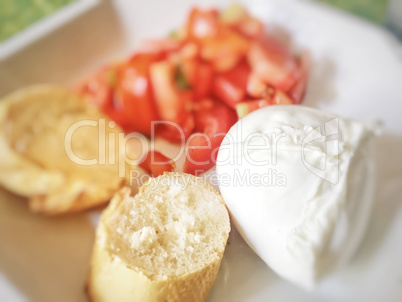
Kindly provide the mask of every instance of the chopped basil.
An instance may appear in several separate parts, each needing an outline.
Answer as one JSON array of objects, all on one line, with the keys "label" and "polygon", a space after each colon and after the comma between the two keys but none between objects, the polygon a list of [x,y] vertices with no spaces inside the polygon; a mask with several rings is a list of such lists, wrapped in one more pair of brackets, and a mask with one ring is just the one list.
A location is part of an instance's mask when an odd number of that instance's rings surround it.
[{"label": "chopped basil", "polygon": [[174,30],[170,31],[170,32],[168,36],[170,38],[174,39],[178,38],[178,34],[177,30]]},{"label": "chopped basil", "polygon": [[190,89],[191,87],[188,82],[183,72],[181,67],[179,66],[176,71],[175,78],[176,84],[179,89],[182,90]]}]

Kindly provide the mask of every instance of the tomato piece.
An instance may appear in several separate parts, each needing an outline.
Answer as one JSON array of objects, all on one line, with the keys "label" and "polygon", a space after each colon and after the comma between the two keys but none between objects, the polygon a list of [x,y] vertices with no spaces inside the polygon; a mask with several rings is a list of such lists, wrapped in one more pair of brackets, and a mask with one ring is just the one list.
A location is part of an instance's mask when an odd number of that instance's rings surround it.
[{"label": "tomato piece", "polygon": [[132,57],[128,63],[124,67],[121,72],[117,83],[116,92],[116,99],[122,103],[122,106],[128,122],[128,127],[130,131],[137,131],[149,136],[151,135],[151,122],[158,119],[157,108],[153,96],[149,73],[149,68],[159,57],[158,55],[149,53],[138,53]]},{"label": "tomato piece", "polygon": [[152,90],[149,78],[149,68],[152,63],[160,58],[160,55],[149,53],[138,53],[132,57],[129,61],[123,64],[114,65],[103,69],[83,84],[78,91],[88,98],[100,108],[113,120],[123,128],[127,132],[137,131],[149,135],[151,134],[151,121],[158,119],[156,107],[153,98]]},{"label": "tomato piece", "polygon": [[209,109],[215,106],[217,101],[211,98],[204,98],[199,100],[193,104],[193,110],[196,111]]},{"label": "tomato piece", "polygon": [[244,100],[246,94],[247,84],[250,73],[250,68],[246,62],[242,62],[231,70],[221,74],[216,75],[214,79],[213,86],[213,91],[214,95],[224,102],[230,107],[234,109],[236,108],[236,104]]},{"label": "tomato piece", "polygon": [[294,85],[298,77],[298,68],[296,60],[288,48],[275,38],[267,36],[257,41],[252,45],[247,57],[253,72],[266,82],[274,87],[286,92]]},{"label": "tomato piece", "polygon": [[219,21],[217,10],[202,11],[197,9],[193,9],[189,17],[186,27],[189,41],[195,41],[200,47],[200,54],[202,59],[211,63],[216,71],[222,72],[230,69],[236,65],[245,55],[249,49],[250,45],[248,40],[238,33]]},{"label": "tomato piece", "polygon": [[165,121],[157,126],[157,135],[173,143],[180,143],[184,144],[186,140],[193,132],[195,126],[194,117],[192,113],[193,105],[193,92],[189,90],[181,91],[179,93],[182,103],[184,104],[185,110],[180,116],[181,120],[177,123],[170,121]]},{"label": "tomato piece", "polygon": [[247,82],[247,94],[255,98],[260,98],[265,97],[265,93],[266,95],[268,88],[269,90],[269,85],[264,82],[260,77],[259,75],[251,72]]},{"label": "tomato piece", "polygon": [[236,3],[233,3],[220,14],[220,20],[225,24],[231,27],[243,35],[251,39],[255,39],[261,37],[263,33],[263,24],[258,20],[249,15],[245,8],[240,5]]},{"label": "tomato piece", "polygon": [[279,90],[276,90],[273,95],[272,98],[268,99],[250,100],[241,102],[236,105],[236,111],[239,119],[243,118],[243,117],[252,112],[261,108],[272,105],[289,105],[294,104],[292,100],[288,95],[283,92]]},{"label": "tomato piece", "polygon": [[274,95],[270,101],[271,104],[274,105],[292,105],[293,103],[292,99],[285,93],[280,90],[277,89]]},{"label": "tomato piece", "polygon": [[153,177],[156,177],[163,174],[165,172],[172,172],[175,170],[176,166],[175,162],[171,159],[165,156],[161,153],[153,150],[148,152],[145,158],[139,165],[142,168],[149,174]]},{"label": "tomato piece", "polygon": [[132,131],[131,128],[130,124],[126,117],[124,110],[125,109],[104,109],[103,111],[106,115],[123,129],[125,133],[128,133]]},{"label": "tomato piece", "polygon": [[232,54],[228,53],[227,55],[214,59],[212,63],[215,71],[218,72],[224,72],[230,70],[240,62],[242,58],[242,55],[237,54],[233,53]]},{"label": "tomato piece", "polygon": [[224,72],[229,70],[236,66],[240,62],[250,49],[250,42],[246,39],[237,33],[227,28],[221,31],[219,35],[215,37],[204,39],[202,42],[201,57],[205,60],[211,62],[214,67],[215,71],[220,72]]},{"label": "tomato piece", "polygon": [[169,122],[160,124],[160,125],[157,129],[157,135],[167,140],[172,143],[179,143],[184,144],[186,140],[193,132],[195,124],[193,114],[189,113],[184,115],[184,119],[178,124]]},{"label": "tomato piece", "polygon": [[208,97],[211,93],[212,89],[213,77],[214,73],[213,69],[210,64],[200,62],[197,66],[195,77],[195,82],[193,86],[194,94],[195,99],[200,99]]},{"label": "tomato piece", "polygon": [[197,85],[197,73],[199,65],[199,64],[198,60],[192,59],[190,60],[183,60],[180,65],[181,70],[188,84],[194,89]]},{"label": "tomato piece", "polygon": [[150,67],[150,75],[153,88],[154,95],[158,110],[159,116],[164,120],[170,121],[178,124],[181,120],[181,116],[185,110],[184,104],[180,97],[178,89],[175,82],[175,77],[176,67],[168,61],[164,60],[159,62],[153,63]]},{"label": "tomato piece", "polygon": [[213,87],[213,91],[215,96],[216,96],[223,101],[229,106],[232,108],[239,102],[243,99],[245,94],[244,90],[234,84],[223,76],[217,76],[214,80]]},{"label": "tomato piece", "polygon": [[216,36],[219,32],[219,23],[217,11],[215,10],[202,11],[196,8],[190,12],[186,27],[187,34],[190,39],[203,39],[203,38]]},{"label": "tomato piece", "polygon": [[299,64],[300,76],[300,77],[293,87],[290,89],[289,94],[296,104],[300,104],[305,96],[310,69],[311,61],[309,53],[305,52],[304,51],[301,56]]},{"label": "tomato piece", "polygon": [[251,39],[258,39],[262,37],[264,33],[264,27],[262,23],[257,19],[256,19],[249,16],[247,18],[243,19],[240,23],[235,25],[234,28],[236,30],[243,35]]},{"label": "tomato piece", "polygon": [[256,110],[270,105],[269,101],[265,99],[260,99],[262,100],[251,100],[242,102],[237,104],[236,107],[236,111],[239,119],[243,118],[243,117],[252,112]]},{"label": "tomato piece", "polygon": [[180,57],[184,60],[186,60],[197,59],[199,54],[199,48],[196,42],[189,42],[183,45],[183,46],[180,50]]},{"label": "tomato piece", "polygon": [[75,90],[88,101],[102,110],[106,115],[120,126],[127,132],[130,131],[129,122],[126,117],[123,106],[119,99],[115,96],[115,88],[117,79],[121,68],[121,64],[116,64],[103,68],[80,84]]},{"label": "tomato piece", "polygon": [[194,134],[188,139],[186,147],[186,160],[184,166],[184,172],[189,173],[194,175],[198,175],[210,169],[215,165],[218,151],[225,135],[237,120],[236,112],[224,104],[216,104],[210,108],[202,108],[195,112],[195,121],[196,125]]},{"label": "tomato piece", "polygon": [[181,70],[186,80],[190,86],[194,93],[194,99],[201,99],[206,97],[210,95],[212,88],[212,82],[214,73],[213,69],[210,64],[198,60],[192,59],[194,60],[183,60],[180,65]]},{"label": "tomato piece", "polygon": [[82,83],[75,89],[78,93],[82,95],[93,104],[102,109],[108,107],[112,103],[113,95],[113,70],[109,67],[105,67],[92,76],[87,79]]}]

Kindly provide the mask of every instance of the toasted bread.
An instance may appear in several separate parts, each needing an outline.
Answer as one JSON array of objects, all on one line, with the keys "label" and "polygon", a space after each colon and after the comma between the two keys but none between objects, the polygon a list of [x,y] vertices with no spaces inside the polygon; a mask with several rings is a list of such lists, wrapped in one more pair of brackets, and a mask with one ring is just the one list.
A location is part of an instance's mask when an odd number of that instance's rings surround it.
[{"label": "toasted bread", "polygon": [[[99,205],[109,200],[113,194],[125,184],[126,179],[118,176],[118,163],[108,164],[109,154],[109,149],[118,154],[114,147],[118,146],[117,141],[118,133],[123,131],[113,123],[109,124],[109,120],[95,108],[85,102],[76,95],[62,87],[51,85],[37,85],[20,90],[0,100],[0,184],[16,194],[28,197],[30,207],[33,211],[45,214],[58,214],[78,211]],[[97,163],[84,166],[77,158],[83,160],[96,159]],[[101,141],[102,130],[106,138],[104,147]],[[115,137],[110,141],[109,133],[114,133]],[[103,151],[107,162],[102,164]],[[78,124],[77,128],[69,128],[73,126]],[[68,146],[70,137],[72,143]]]},{"label": "toasted bread", "polygon": [[200,178],[182,173],[164,173],[163,175],[149,180],[134,197],[130,196],[130,189],[124,188],[114,196],[108,207],[103,213],[97,231],[91,262],[90,272],[87,287],[91,302],[126,302],[187,301],[191,302],[204,301],[216,277],[225,248],[230,230],[229,216],[223,200],[219,192]]}]

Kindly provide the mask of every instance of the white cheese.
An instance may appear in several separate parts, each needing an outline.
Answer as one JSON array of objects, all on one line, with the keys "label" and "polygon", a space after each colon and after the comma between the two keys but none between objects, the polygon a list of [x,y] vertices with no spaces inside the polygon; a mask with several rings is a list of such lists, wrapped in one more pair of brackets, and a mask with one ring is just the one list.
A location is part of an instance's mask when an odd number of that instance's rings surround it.
[{"label": "white cheese", "polygon": [[220,148],[217,163],[217,171],[220,181],[219,187],[232,216],[235,225],[249,246],[279,275],[307,289],[314,288],[317,281],[350,259],[360,242],[365,230],[370,214],[373,194],[374,170],[371,141],[373,134],[365,125],[317,110],[301,106],[271,106],[259,110],[250,114],[235,124],[227,134]]}]

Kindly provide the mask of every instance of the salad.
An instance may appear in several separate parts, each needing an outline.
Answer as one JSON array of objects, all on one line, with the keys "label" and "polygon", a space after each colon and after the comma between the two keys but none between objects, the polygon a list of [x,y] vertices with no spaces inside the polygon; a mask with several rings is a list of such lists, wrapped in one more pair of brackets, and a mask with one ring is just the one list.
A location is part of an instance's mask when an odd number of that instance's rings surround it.
[{"label": "salad", "polygon": [[[283,43],[265,32],[263,23],[249,14],[243,7],[234,4],[223,11],[212,9],[208,10],[192,9],[184,25],[164,39],[145,41],[139,49],[127,60],[106,66],[80,84],[77,89],[86,99],[95,104],[127,132],[136,131],[148,136],[162,137],[172,143],[186,144],[186,161],[184,167],[184,172],[196,175],[206,171],[215,165],[217,150],[226,134],[234,123],[247,114],[262,107],[273,105],[288,105],[301,103],[305,94],[309,65],[308,55],[295,56]],[[163,166],[153,167],[150,160],[145,160],[142,165],[149,173],[155,176],[175,168],[169,159]],[[165,158],[161,153],[153,151],[160,158]]]}]

